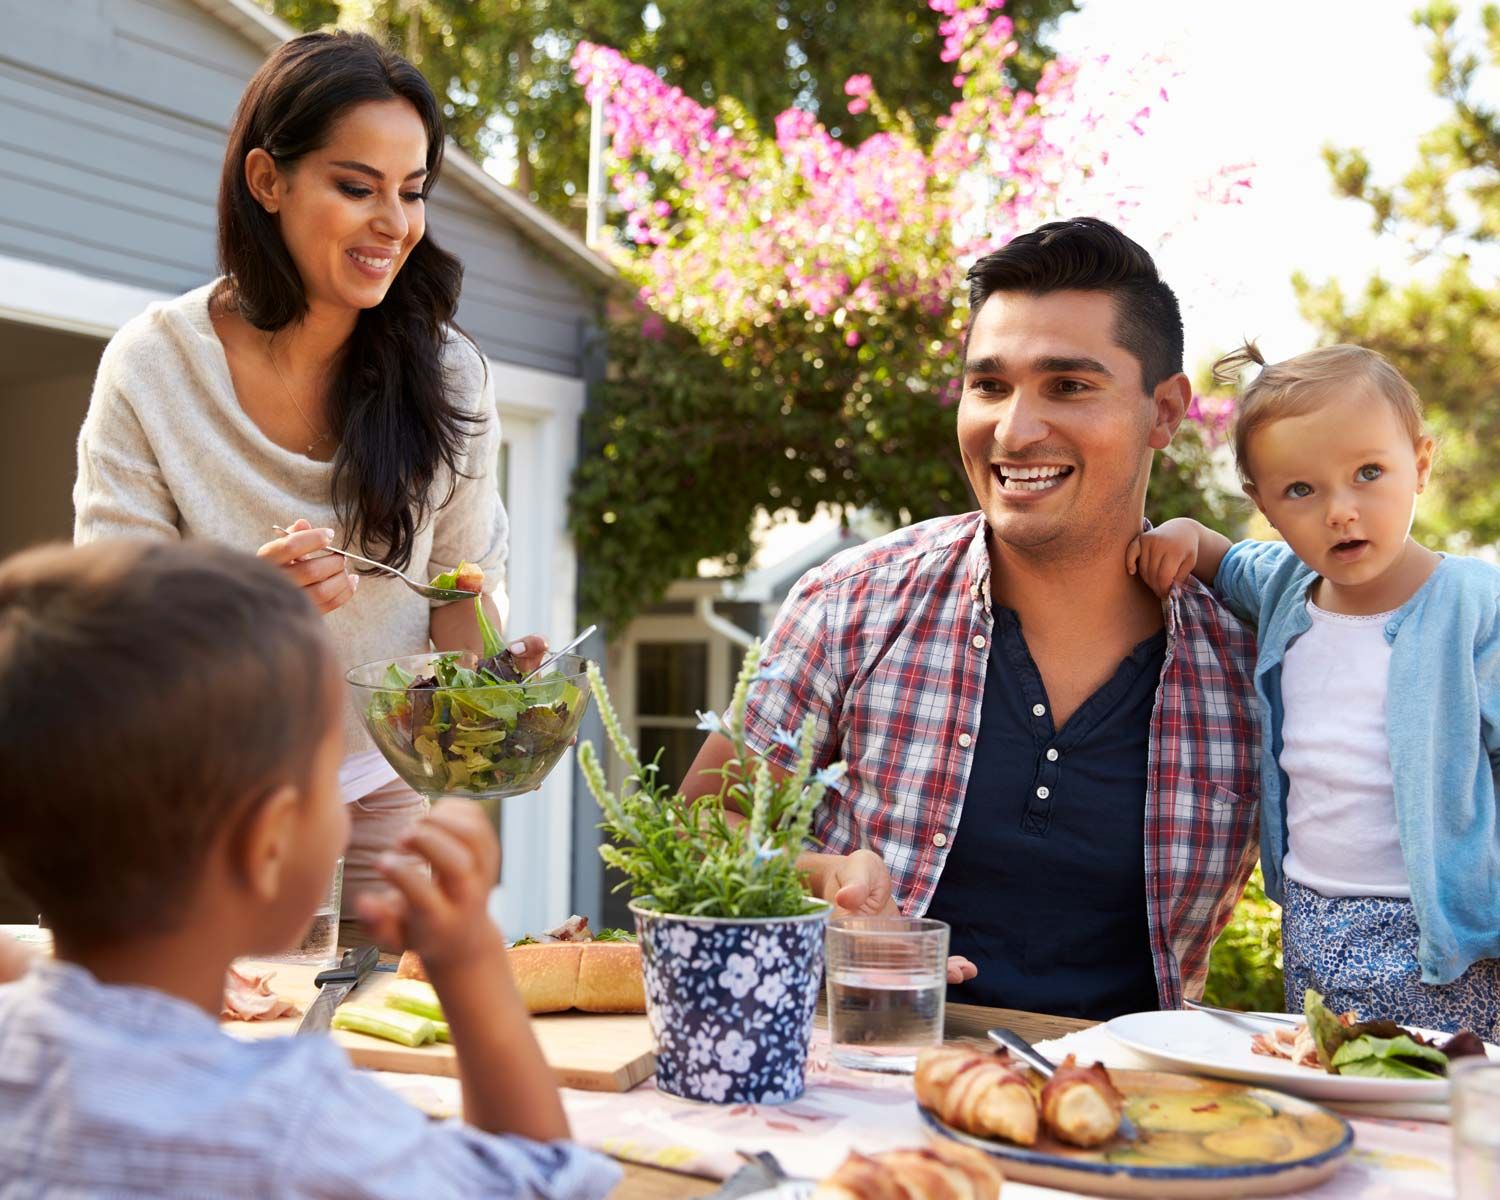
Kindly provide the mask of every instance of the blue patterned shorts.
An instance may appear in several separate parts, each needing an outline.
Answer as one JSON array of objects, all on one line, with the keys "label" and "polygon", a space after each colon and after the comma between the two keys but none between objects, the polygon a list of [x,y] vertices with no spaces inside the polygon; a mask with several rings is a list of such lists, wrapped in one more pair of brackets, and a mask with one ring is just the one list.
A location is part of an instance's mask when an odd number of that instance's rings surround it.
[{"label": "blue patterned shorts", "polygon": [[1282,926],[1286,1009],[1300,1013],[1305,989],[1317,989],[1334,1012],[1353,1010],[1365,1019],[1390,1019],[1409,1025],[1449,1032],[1467,1028],[1488,1041],[1500,1039],[1500,958],[1476,961],[1460,978],[1447,985],[1424,985],[1417,957],[1419,930],[1410,900],[1376,897],[1328,897],[1288,879]]}]

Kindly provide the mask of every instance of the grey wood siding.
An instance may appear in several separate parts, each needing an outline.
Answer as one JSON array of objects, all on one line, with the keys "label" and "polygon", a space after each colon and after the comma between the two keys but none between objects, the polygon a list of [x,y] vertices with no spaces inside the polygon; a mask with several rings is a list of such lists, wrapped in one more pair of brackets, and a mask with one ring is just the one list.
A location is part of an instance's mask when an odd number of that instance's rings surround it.
[{"label": "grey wood siding", "polygon": [[[263,59],[260,50],[232,28],[185,0],[0,0],[0,253],[176,295],[213,276],[215,203],[226,130],[244,85]],[[441,181],[429,206],[429,230],[437,241],[464,261],[467,279],[458,319],[496,359],[570,375],[580,375],[580,331],[595,309],[592,290],[536,249],[504,218],[450,174]]]}]

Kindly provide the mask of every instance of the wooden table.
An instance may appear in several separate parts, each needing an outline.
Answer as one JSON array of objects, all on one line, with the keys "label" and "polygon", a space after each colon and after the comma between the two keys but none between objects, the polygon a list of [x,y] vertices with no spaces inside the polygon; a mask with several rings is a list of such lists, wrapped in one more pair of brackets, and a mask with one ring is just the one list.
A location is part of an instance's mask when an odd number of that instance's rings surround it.
[{"label": "wooden table", "polygon": [[[945,1007],[945,1037],[950,1040],[965,1038],[984,1038],[986,1029],[1005,1025],[1032,1042],[1052,1039],[1094,1025],[1092,1021],[1012,1010],[971,1005],[950,1004]],[[626,1163],[622,1164],[625,1174],[624,1180],[612,1195],[612,1200],[668,1200],[672,1198],[704,1196],[719,1188],[718,1182],[662,1169]],[[818,1017],[819,1025],[825,1021],[821,1012]]]}]

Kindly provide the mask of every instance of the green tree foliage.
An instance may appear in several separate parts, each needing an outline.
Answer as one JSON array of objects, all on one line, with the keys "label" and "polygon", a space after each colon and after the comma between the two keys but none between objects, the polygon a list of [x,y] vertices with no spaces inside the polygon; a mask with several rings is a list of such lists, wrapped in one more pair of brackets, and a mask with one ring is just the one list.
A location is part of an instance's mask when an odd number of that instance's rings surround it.
[{"label": "green tree foliage", "polygon": [[1231,919],[1212,948],[1204,999],[1209,1004],[1249,1011],[1282,1011],[1284,1007],[1280,908],[1265,896],[1261,869],[1258,864],[1247,883],[1245,892]]},{"label": "green tree foliage", "polygon": [[1500,467],[1493,450],[1500,442],[1500,407],[1494,400],[1500,381],[1500,294],[1494,265],[1500,252],[1500,116],[1481,99],[1500,67],[1500,8],[1488,4],[1481,10],[1482,43],[1472,44],[1457,33],[1458,6],[1444,0],[1416,13],[1414,21],[1429,37],[1433,91],[1451,106],[1451,114],[1419,142],[1417,162],[1397,185],[1378,184],[1367,157],[1358,150],[1328,149],[1325,154],[1337,191],[1368,205],[1376,231],[1403,239],[1430,269],[1419,281],[1398,285],[1375,276],[1358,295],[1348,296],[1335,282],[1315,286],[1299,275],[1296,280],[1305,313],[1333,340],[1367,345],[1389,356],[1421,393],[1441,448],[1433,488],[1421,507],[1422,533],[1461,549],[1470,539],[1479,545],[1500,540]]},{"label": "green tree foliage", "polygon": [[[826,109],[834,135],[855,143],[876,131],[874,117],[843,112],[844,80],[860,71],[880,78],[886,101],[910,114],[918,130],[929,139],[952,99],[952,67],[938,58],[940,17],[917,0],[614,0],[267,0],[270,8],[295,28],[307,30],[334,24],[366,29],[408,55],[446,99],[451,134],[466,150],[483,161],[513,136],[517,155],[516,187],[560,219],[581,228],[588,155],[589,107],[573,79],[570,61],[579,41],[613,46],[706,105],[733,95],[751,118],[769,127],[776,114],[793,105],[815,112]],[[1076,0],[1011,0],[1007,7],[1020,48],[1007,64],[1014,85],[1030,89],[1050,55],[1044,36],[1059,15],[1076,10]]]}]

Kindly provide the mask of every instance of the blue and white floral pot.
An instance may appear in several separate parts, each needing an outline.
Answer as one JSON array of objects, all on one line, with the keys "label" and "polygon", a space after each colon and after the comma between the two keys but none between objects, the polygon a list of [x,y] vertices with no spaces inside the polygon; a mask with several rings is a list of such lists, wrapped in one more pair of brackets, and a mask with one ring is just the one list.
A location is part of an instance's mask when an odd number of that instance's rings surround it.
[{"label": "blue and white floral pot", "polygon": [[804,1092],[807,1054],[824,962],[824,932],[829,906],[800,917],[751,919],[696,918],[662,914],[631,904],[642,951],[648,1019],[657,1047],[656,1087],[683,1098],[716,1103],[780,1103],[795,1099]]}]

